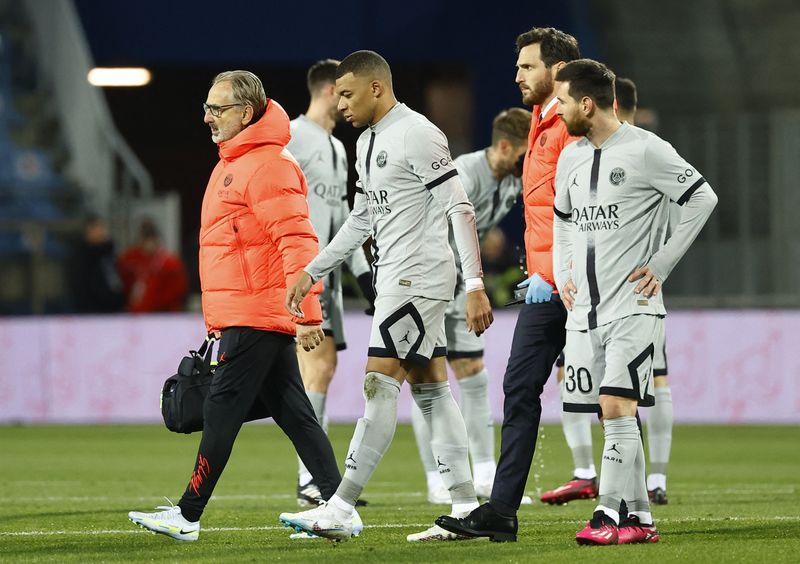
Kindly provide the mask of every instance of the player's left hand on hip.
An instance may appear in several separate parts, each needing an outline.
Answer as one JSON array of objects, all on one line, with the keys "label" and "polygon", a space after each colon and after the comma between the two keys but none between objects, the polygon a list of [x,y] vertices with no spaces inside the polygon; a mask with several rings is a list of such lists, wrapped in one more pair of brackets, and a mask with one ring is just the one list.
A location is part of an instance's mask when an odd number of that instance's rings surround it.
[{"label": "player's left hand on hip", "polygon": [[325,337],[320,325],[306,325],[296,324],[296,328],[297,342],[306,352],[314,349],[321,344]]},{"label": "player's left hand on hip", "polygon": [[648,265],[635,270],[629,277],[627,281],[632,282],[639,281],[634,291],[637,294],[643,293],[646,298],[652,297],[657,295],[661,288],[662,283],[654,273],[650,269]]},{"label": "player's left hand on hip", "polygon": [[466,318],[468,330],[479,336],[493,323],[493,316],[490,302],[484,289],[471,291],[467,293],[466,302]]},{"label": "player's left hand on hip", "polygon": [[538,273],[534,273],[530,278],[518,284],[516,288],[528,288],[525,300],[525,304],[550,302],[553,291],[553,287],[541,277]]},{"label": "player's left hand on hip", "polygon": [[289,313],[296,317],[303,318],[304,316],[300,305],[305,296],[310,290],[313,283],[311,278],[304,270],[294,284],[287,288],[287,292],[285,300],[285,307]]}]

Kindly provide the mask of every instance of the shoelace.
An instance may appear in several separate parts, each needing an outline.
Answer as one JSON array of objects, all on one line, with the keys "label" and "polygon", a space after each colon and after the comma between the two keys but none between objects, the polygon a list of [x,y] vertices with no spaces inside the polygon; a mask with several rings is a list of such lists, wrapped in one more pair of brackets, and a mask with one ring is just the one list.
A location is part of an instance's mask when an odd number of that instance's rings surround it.
[{"label": "shoelace", "polygon": [[164,510],[160,512],[155,512],[152,514],[160,513],[164,513],[172,511],[176,509],[180,512],[180,510],[179,506],[176,506],[168,497],[164,496],[164,499],[171,505],[167,506],[157,506],[156,509],[160,510]]}]

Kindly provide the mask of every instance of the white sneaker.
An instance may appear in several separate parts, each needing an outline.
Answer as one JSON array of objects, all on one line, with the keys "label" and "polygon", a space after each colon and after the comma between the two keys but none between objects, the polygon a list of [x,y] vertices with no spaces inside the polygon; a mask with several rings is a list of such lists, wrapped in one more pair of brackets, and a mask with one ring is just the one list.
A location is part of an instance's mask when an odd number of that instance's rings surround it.
[{"label": "white sneaker", "polygon": [[534,502],[533,501],[531,497],[526,495],[523,495],[520,502],[523,505],[530,505]]},{"label": "white sneaker", "polygon": [[345,541],[352,537],[353,529],[353,517],[327,503],[306,511],[295,513],[281,513],[279,519],[286,527],[292,527],[298,532],[305,532],[338,541]]},{"label": "white sneaker", "polygon": [[151,513],[136,512],[132,511],[128,513],[128,517],[132,522],[149,531],[166,535],[181,541],[194,541],[198,540],[200,528],[200,522],[190,522],[183,517],[180,507],[174,506],[159,506],[156,508],[164,510]]},{"label": "white sneaker", "polygon": [[[352,533],[352,537],[358,537],[363,529],[363,523],[356,509],[354,510],[352,522],[353,526]],[[304,531],[300,532],[296,532],[291,534],[289,538],[292,540],[302,540],[317,539],[322,538],[315,534]]]},{"label": "white sneaker", "polygon": [[409,534],[407,537],[407,541],[412,542],[446,541],[465,540],[469,538],[446,530],[436,525],[435,525],[424,531],[419,533]]},{"label": "white sneaker", "polygon": [[449,491],[445,488],[443,484],[441,484],[433,489],[428,489],[427,499],[429,503],[436,504],[451,505],[451,497]]}]

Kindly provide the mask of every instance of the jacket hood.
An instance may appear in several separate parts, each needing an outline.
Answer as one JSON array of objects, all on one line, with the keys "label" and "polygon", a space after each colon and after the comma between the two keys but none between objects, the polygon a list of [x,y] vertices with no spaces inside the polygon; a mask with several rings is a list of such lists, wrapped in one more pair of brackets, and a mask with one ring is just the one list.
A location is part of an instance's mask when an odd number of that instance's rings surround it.
[{"label": "jacket hood", "polygon": [[254,148],[265,145],[277,145],[283,147],[288,144],[291,137],[290,130],[290,120],[284,109],[274,100],[268,98],[266,112],[259,120],[242,131],[231,139],[218,144],[220,158],[226,161],[234,160]]}]

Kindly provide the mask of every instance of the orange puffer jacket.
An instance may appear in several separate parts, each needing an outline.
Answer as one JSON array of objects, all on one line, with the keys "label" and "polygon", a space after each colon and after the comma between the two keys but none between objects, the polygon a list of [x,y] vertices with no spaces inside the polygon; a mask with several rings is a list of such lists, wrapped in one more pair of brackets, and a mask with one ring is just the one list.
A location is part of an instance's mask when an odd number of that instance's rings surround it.
[{"label": "orange puffer jacket", "polygon": [[282,106],[269,99],[266,112],[259,120],[231,139],[219,144],[220,161],[213,170],[204,196],[201,215],[199,265],[204,317],[208,332],[236,326],[241,326],[292,334],[296,331],[295,323],[321,324],[321,311],[318,296],[321,286],[317,283],[301,305],[305,318],[295,319],[284,308],[287,282],[291,283],[318,252],[318,240],[309,219],[306,180],[299,166],[285,147],[290,139],[289,119]]},{"label": "orange puffer jacket", "polygon": [[555,289],[555,285],[552,268],[552,256],[555,183],[556,166],[561,152],[565,145],[577,139],[569,135],[563,122],[556,113],[557,105],[553,105],[540,121],[539,118],[542,108],[535,105],[528,141],[528,150],[525,156],[522,175],[524,211],[526,224],[525,243],[528,277],[537,273]]}]

